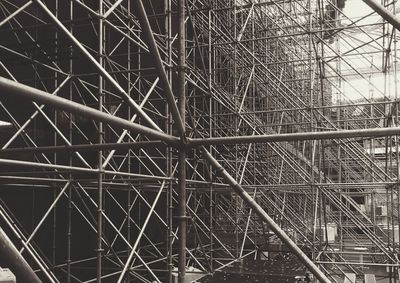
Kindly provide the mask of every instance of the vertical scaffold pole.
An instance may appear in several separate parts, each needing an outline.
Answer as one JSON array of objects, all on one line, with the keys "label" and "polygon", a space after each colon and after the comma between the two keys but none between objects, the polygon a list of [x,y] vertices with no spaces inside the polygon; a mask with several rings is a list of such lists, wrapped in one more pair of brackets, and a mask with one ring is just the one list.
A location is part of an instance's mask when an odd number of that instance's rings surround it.
[{"label": "vertical scaffold pole", "polygon": [[[102,226],[103,192],[103,177],[101,171],[99,171],[98,176],[98,197],[97,226],[97,282],[100,283],[102,278],[102,232],[103,228]],[[100,66],[103,66],[103,58],[102,56],[103,52],[104,28],[103,23],[103,19],[99,17],[99,62]],[[102,111],[103,105],[103,79],[101,75],[99,75],[98,90],[99,95],[98,100],[98,106],[100,111]],[[103,123],[99,121],[98,126],[98,141],[100,145],[103,140]],[[98,169],[102,170],[103,165],[102,154],[102,150],[99,150],[98,155]],[[99,0],[99,14],[103,16],[103,0]]]},{"label": "vertical scaffold pole", "polygon": [[[185,141],[185,137],[182,134],[181,139],[182,146],[179,149],[179,155],[178,159],[179,167],[178,179],[179,209],[179,251],[178,282],[183,283],[185,282],[186,256],[186,206],[186,150],[184,145]],[[177,85],[179,98],[178,103],[178,108],[184,126],[185,124],[185,83],[185,61],[186,57],[185,50],[185,0],[179,0],[177,5],[178,13],[178,80]]]}]

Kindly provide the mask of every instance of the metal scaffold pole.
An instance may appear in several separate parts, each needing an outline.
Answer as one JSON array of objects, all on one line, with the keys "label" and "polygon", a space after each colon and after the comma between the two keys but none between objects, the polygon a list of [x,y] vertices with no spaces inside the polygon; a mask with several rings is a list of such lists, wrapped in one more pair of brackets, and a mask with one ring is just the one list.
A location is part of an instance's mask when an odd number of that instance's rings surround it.
[{"label": "metal scaffold pole", "polygon": [[331,282],[327,277],[314,263],[288,236],[273,220],[256,202],[242,187],[218,162],[207,150],[204,146],[202,149],[204,157],[213,167],[225,180],[232,188],[238,195],[245,202],[260,216],[263,221],[267,223],[272,231],[280,238],[282,242],[286,244],[289,248],[305,265],[316,277],[320,281],[325,283],[329,283]]},{"label": "metal scaffold pole", "polygon": [[[186,283],[186,248],[187,226],[186,203],[186,146],[186,138],[184,128],[180,131],[181,137],[181,145],[178,149],[178,181],[179,213],[178,219],[179,221],[179,254],[178,277],[178,283]],[[185,76],[186,60],[186,45],[185,36],[186,32],[185,25],[185,4],[186,0],[178,0],[177,10],[178,22],[178,60],[177,64],[178,72],[177,84],[178,100],[178,107],[183,126],[185,125],[186,105],[186,86],[185,88],[186,80]]]},{"label": "metal scaffold pole", "polygon": [[19,252],[12,242],[0,227],[0,259],[6,264],[7,264],[16,277],[19,282],[25,282],[40,283],[42,282],[24,258]]},{"label": "metal scaffold pole", "polygon": [[[99,150],[97,158],[98,158],[98,163],[97,165],[99,170],[98,177],[98,188],[97,211],[97,245],[96,249],[97,257],[97,278],[96,282],[101,283],[102,281],[102,270],[103,252],[104,252],[102,243],[103,239],[103,195],[104,197],[103,188],[103,173],[100,171],[103,167],[103,157],[102,150]],[[99,50],[99,65],[103,67],[103,50],[104,46],[105,34],[103,18],[103,0],[99,0],[99,15],[100,15],[98,28],[99,40],[98,46]],[[103,87],[103,79],[101,75],[99,75],[98,80],[98,92],[99,90],[98,108],[101,113],[103,110],[103,102],[104,98]],[[103,123],[99,121],[98,126],[98,143],[102,144],[104,137]]]},{"label": "metal scaffold pole", "polygon": [[384,19],[390,23],[392,26],[398,30],[400,30],[400,19],[395,15],[389,11],[382,5],[375,0],[363,0],[364,4],[365,3],[381,16]]}]

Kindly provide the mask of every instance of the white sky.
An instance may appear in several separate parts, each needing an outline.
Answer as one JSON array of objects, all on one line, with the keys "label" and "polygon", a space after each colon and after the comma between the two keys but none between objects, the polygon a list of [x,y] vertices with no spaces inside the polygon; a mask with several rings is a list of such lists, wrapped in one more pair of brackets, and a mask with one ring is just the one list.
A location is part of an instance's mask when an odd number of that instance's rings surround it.
[{"label": "white sky", "polygon": [[[354,54],[353,56],[344,58],[354,69],[342,61],[341,68],[342,74],[356,74],[355,69],[363,73],[364,78],[354,76],[350,77],[346,76],[347,82],[342,82],[342,91],[344,94],[341,99],[346,99],[356,100],[364,98],[370,99],[372,97],[376,98],[385,95],[393,98],[395,95],[395,77],[393,71],[393,63],[391,74],[387,75],[385,81],[385,76],[381,73],[382,69],[382,38],[378,39],[383,34],[381,26],[363,28],[368,32],[364,33],[356,29],[351,29],[340,33],[338,40],[338,46],[342,54],[345,52],[372,40],[378,40],[349,54]],[[345,16],[341,15],[341,24],[345,26],[373,12],[362,0],[347,0],[343,12]],[[375,13],[357,23],[357,25],[373,24],[381,22],[382,18]],[[398,68],[397,82],[397,88],[398,94],[400,97],[399,84],[400,64],[397,64]],[[397,46],[397,57],[400,57],[400,40]],[[397,37],[399,36],[400,32],[397,32]]]}]

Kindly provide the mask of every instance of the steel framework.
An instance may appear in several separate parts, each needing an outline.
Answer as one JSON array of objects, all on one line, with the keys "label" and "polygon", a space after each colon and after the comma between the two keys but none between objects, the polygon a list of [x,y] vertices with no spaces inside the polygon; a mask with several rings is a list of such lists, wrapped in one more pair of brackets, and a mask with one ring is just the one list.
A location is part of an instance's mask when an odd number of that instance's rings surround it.
[{"label": "steel framework", "polygon": [[371,8],[356,18],[344,0],[169,0],[159,1],[125,0],[0,0],[0,119],[9,123],[0,123],[0,242],[8,264],[30,282],[173,282],[174,275],[183,283],[188,273],[211,274],[246,258],[258,258],[266,251],[287,249],[296,255],[320,282],[338,282],[349,271],[361,276],[371,267],[387,268],[391,283],[399,280],[400,197],[399,118],[398,30],[397,1],[364,0]]}]

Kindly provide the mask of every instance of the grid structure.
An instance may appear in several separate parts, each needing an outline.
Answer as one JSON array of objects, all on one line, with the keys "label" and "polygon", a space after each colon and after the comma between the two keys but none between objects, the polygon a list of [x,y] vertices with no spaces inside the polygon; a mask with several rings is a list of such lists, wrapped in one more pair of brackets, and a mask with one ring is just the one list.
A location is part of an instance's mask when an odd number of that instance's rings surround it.
[{"label": "grid structure", "polygon": [[354,10],[363,2],[339,0],[167,0],[163,1],[83,0],[1,0],[0,5],[0,119],[5,122],[0,124],[0,240],[5,242],[9,253],[19,255],[18,270],[32,282],[170,282],[177,276],[182,283],[189,276],[213,273],[245,258],[259,258],[267,252],[293,252],[321,282],[336,282],[348,271],[362,277],[371,267],[387,268],[391,282],[398,280],[399,224],[399,114],[398,33],[399,21],[393,16],[398,9],[396,1],[364,0],[372,8],[359,15]]}]

